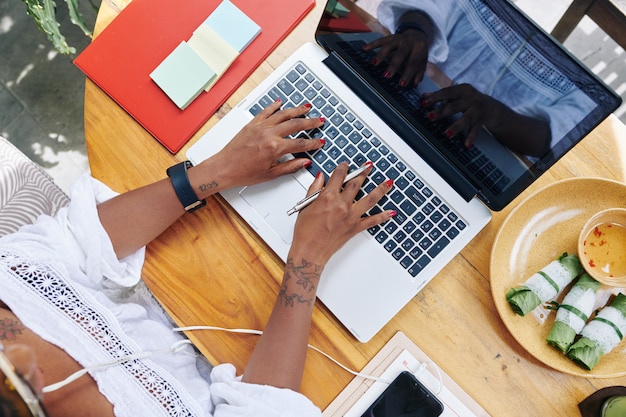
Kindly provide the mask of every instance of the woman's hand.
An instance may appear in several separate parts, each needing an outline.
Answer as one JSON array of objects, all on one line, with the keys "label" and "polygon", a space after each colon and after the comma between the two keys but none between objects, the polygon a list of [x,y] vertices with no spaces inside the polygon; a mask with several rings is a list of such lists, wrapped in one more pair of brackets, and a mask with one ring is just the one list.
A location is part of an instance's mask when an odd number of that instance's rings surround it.
[{"label": "woman's hand", "polygon": [[210,165],[220,189],[246,185],[251,185],[274,179],[282,175],[292,173],[310,164],[309,159],[297,158],[281,162],[280,158],[288,154],[308,151],[320,148],[326,142],[322,139],[286,139],[288,135],[294,134],[302,130],[309,130],[320,127],[324,123],[323,119],[311,119],[304,117],[310,109],[310,105],[305,105],[294,108],[280,110],[281,101],[277,101],[263,110],[238,133],[222,150],[205,162]]},{"label": "woman's hand", "polygon": [[501,104],[491,97],[481,93],[469,84],[462,84],[444,88],[432,93],[423,94],[422,107],[430,107],[441,103],[440,107],[427,114],[432,121],[445,119],[457,113],[461,113],[461,117],[455,121],[446,129],[445,134],[450,138],[459,133],[465,134],[465,145],[469,147],[482,127],[493,127],[500,123],[500,108]]},{"label": "woman's hand", "polygon": [[397,21],[399,33],[378,39],[363,47],[367,51],[380,48],[376,56],[372,61],[373,66],[381,65],[386,60],[389,64],[384,74],[385,78],[392,78],[396,73],[400,74],[399,84],[403,87],[411,85],[416,86],[422,81],[426,68],[430,46],[433,40],[433,25],[429,16],[418,10],[412,10],[403,14]]},{"label": "woman's hand", "polygon": [[300,262],[300,256],[306,257],[307,261],[323,267],[333,254],[341,248],[347,241],[360,232],[390,219],[395,213],[391,211],[386,211],[370,216],[362,216],[370,209],[390,190],[393,184],[391,180],[382,183],[367,195],[355,202],[355,198],[366,177],[371,171],[371,167],[357,177],[347,183],[342,187],[343,182],[348,172],[348,163],[342,163],[335,170],[324,188],[323,176],[318,176],[308,191],[308,195],[321,189],[322,191],[316,200],[311,205],[300,211],[295,227],[294,238],[290,255]]},{"label": "woman's hand", "polygon": [[466,147],[471,147],[474,140],[483,126],[499,141],[513,151],[522,154],[537,157],[541,157],[549,148],[551,137],[549,124],[542,120],[517,113],[506,105],[490,96],[483,94],[468,84],[460,84],[423,95],[422,106],[427,108],[439,104],[438,109],[428,112],[428,118],[434,121],[443,119],[461,112],[461,117],[454,121],[445,131],[446,136],[451,138],[458,134],[465,135],[464,143]]},{"label": "woman's hand", "polygon": [[426,37],[423,32],[416,30],[407,30],[401,33],[390,35],[376,40],[364,46],[363,49],[367,51],[380,48],[376,56],[371,63],[376,66],[380,65],[386,61],[390,62],[384,74],[385,78],[392,78],[395,74],[401,73],[399,83],[403,88],[409,85],[415,86],[419,84],[423,79],[426,68],[428,56],[428,46]]}]

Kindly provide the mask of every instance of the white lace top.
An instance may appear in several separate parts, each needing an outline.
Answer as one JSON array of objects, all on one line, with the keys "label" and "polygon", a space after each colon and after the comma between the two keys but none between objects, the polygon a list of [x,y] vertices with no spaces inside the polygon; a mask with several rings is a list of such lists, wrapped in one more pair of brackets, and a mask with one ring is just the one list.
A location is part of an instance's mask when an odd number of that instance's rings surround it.
[{"label": "white lace top", "polygon": [[[111,190],[85,174],[72,188],[70,205],[59,211],[55,218],[41,216],[35,225],[23,227],[17,233],[0,238],[0,297],[26,326],[48,341],[63,349],[83,366],[87,367],[110,362],[133,353],[166,349],[184,337],[172,330],[172,323],[140,280],[144,249],[120,261],[117,260],[110,241],[97,216],[96,204],[115,195]],[[182,354],[167,353],[131,361],[91,373],[100,390],[113,405],[116,417],[159,416],[320,416],[320,410],[301,394],[289,390],[243,383],[235,374],[235,368],[228,364],[216,366],[208,376],[210,367],[204,359],[196,355],[188,345]]]}]

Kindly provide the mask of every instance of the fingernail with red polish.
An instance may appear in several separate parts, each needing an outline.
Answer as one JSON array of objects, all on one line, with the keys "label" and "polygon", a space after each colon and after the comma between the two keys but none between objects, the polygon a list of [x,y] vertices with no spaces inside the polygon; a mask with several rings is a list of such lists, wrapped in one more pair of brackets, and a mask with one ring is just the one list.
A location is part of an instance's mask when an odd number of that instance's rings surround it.
[{"label": "fingernail with red polish", "polygon": [[303,164],[303,167],[306,168],[312,165],[312,161],[308,160],[307,162],[306,160]]},{"label": "fingernail with red polish", "polygon": [[313,106],[309,103],[305,103],[303,106],[307,108],[311,108]]},{"label": "fingernail with red polish", "polygon": [[436,117],[436,115],[434,111],[430,111],[427,115],[428,119],[432,121],[434,121]]},{"label": "fingernail with red polish", "polygon": [[281,98],[277,98],[275,101],[275,103],[278,103],[282,101]]},{"label": "fingernail with red polish", "polygon": [[373,65],[377,65],[378,64],[378,60],[375,58],[371,58],[373,59],[369,62]]},{"label": "fingernail with red polish", "polygon": [[401,79],[399,83],[401,87],[406,87],[407,83],[407,81],[403,79]]},{"label": "fingernail with red polish", "polygon": [[425,108],[428,107],[429,107],[430,103],[431,102],[427,99],[423,99],[421,102],[421,107]]},{"label": "fingernail with red polish", "polygon": [[326,119],[322,117],[320,117],[319,120],[321,123],[325,123]]},{"label": "fingernail with red polish", "polygon": [[320,171],[316,174],[315,178],[318,179],[322,176],[322,172]]},{"label": "fingernail with red polish", "polygon": [[324,139],[319,139],[319,142],[323,145],[327,144],[326,143],[326,140]]},{"label": "fingernail with red polish", "polygon": [[364,164],[368,166],[368,167],[372,167],[373,166],[373,162],[369,161]]},{"label": "fingernail with red polish", "polygon": [[392,73],[390,71],[386,71],[383,76],[387,79],[392,77]]},{"label": "fingernail with red polish", "polygon": [[448,129],[444,132],[445,134],[448,138],[452,138],[454,136],[454,132],[450,129]]},{"label": "fingernail with red polish", "polygon": [[391,212],[390,210],[389,216],[392,217],[393,217],[397,215],[397,211],[396,210],[392,210]]},{"label": "fingernail with red polish", "polygon": [[394,183],[394,180],[393,179],[389,179],[385,181],[386,185],[390,187],[392,187]]}]

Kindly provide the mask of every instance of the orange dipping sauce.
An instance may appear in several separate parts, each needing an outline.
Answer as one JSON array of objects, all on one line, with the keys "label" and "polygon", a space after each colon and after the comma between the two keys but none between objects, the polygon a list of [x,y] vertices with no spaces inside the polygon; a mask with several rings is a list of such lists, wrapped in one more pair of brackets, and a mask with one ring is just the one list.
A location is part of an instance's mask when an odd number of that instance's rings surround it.
[{"label": "orange dipping sauce", "polygon": [[583,253],[579,254],[586,270],[590,272],[593,270],[596,274],[605,276],[608,281],[614,278],[621,279],[626,275],[626,226],[618,223],[603,223],[592,228],[585,237],[582,248]]}]

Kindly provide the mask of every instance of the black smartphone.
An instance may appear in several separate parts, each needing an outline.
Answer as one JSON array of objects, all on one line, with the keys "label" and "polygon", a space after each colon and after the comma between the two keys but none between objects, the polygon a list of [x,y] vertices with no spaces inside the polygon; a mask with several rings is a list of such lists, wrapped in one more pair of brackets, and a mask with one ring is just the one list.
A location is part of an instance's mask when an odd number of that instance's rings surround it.
[{"label": "black smartphone", "polygon": [[443,404],[420,382],[410,372],[404,371],[393,381],[377,399],[362,415],[362,417],[436,417],[441,415],[444,410]]}]

